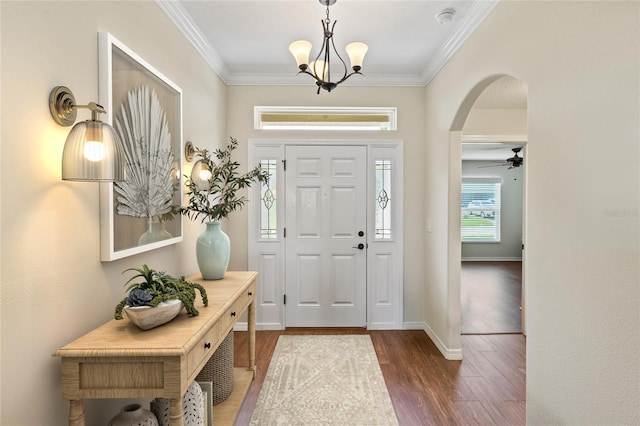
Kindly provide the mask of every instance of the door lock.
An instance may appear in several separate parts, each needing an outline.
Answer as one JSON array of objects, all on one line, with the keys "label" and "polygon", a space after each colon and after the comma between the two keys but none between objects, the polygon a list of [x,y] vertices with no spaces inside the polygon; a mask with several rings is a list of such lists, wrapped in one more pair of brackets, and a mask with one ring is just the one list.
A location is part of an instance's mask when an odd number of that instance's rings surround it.
[{"label": "door lock", "polygon": [[359,231],[358,234],[358,236],[362,237],[363,235],[364,237],[364,231]]},{"label": "door lock", "polygon": [[353,246],[352,248],[356,248],[362,250],[364,249],[365,245],[363,243],[359,243],[357,246]]}]

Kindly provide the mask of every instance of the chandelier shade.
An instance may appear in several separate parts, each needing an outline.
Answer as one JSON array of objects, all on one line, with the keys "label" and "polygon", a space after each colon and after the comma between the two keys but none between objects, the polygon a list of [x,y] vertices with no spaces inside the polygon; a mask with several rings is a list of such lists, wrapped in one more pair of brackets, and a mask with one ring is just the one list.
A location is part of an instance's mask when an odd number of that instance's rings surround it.
[{"label": "chandelier shade", "polygon": [[[329,6],[334,4],[336,0],[319,0],[320,3],[326,6],[326,18],[322,22],[324,38],[319,53],[310,64],[309,59],[313,44],[305,40],[295,41],[289,45],[289,51],[294,57],[300,73],[308,74],[315,79],[319,94],[321,89],[330,92],[347,79],[354,74],[360,74],[365,54],[367,53],[368,47],[365,43],[355,42],[348,44],[345,49],[351,63],[351,72],[349,72],[346,64],[338,52],[334,44],[333,33],[337,21],[332,22],[329,16]],[[339,75],[337,79],[332,79],[332,71],[334,76]],[[331,62],[331,55],[335,56],[333,64]]]},{"label": "chandelier shade", "polygon": [[312,48],[312,44],[305,40],[299,40],[290,44],[289,49],[296,61],[297,65],[302,71],[306,70],[307,66],[309,62],[309,56]]}]

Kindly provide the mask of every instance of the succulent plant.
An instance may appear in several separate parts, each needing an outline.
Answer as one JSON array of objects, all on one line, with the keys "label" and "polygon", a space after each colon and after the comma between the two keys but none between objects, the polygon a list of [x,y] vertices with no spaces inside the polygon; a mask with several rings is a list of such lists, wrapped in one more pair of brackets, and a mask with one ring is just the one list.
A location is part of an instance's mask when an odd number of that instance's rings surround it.
[{"label": "succulent plant", "polygon": [[[123,272],[133,271],[138,272],[123,285],[127,286],[127,296],[120,302],[116,306],[114,314],[116,320],[124,319],[122,313],[125,306],[149,306],[154,307],[165,300],[178,299],[183,302],[185,308],[190,315],[197,316],[199,312],[194,304],[196,296],[196,289],[200,293],[204,306],[208,306],[208,300],[206,290],[200,284],[187,281],[184,276],[175,278],[165,273],[150,268],[145,264],[140,268],[131,268],[127,269]],[[138,278],[143,278],[138,282],[133,282]]]}]

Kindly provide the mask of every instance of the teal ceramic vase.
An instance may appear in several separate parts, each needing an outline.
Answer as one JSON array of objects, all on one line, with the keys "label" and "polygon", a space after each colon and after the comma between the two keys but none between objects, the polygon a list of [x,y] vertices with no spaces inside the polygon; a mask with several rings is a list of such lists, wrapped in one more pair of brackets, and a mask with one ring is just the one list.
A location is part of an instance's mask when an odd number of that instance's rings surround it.
[{"label": "teal ceramic vase", "polygon": [[147,231],[139,238],[138,244],[143,245],[167,239],[172,238],[172,236],[169,232],[165,230],[163,222],[155,221],[148,219],[147,227]]},{"label": "teal ceramic vase", "polygon": [[223,279],[228,266],[230,255],[230,241],[228,235],[220,229],[220,222],[207,222],[206,229],[198,238],[196,244],[196,253],[198,266],[204,280],[216,280]]}]

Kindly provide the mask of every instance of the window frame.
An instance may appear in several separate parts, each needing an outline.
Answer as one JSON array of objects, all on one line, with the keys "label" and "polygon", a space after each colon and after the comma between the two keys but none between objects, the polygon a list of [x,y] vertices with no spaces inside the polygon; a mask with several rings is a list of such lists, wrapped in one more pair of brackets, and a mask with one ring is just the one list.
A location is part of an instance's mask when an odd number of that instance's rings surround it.
[{"label": "window frame", "polygon": [[[397,108],[393,107],[314,107],[292,106],[254,106],[254,130],[323,130],[334,131],[338,130],[357,131],[375,131],[380,132],[397,130]],[[287,117],[281,121],[277,120],[277,116]],[[386,116],[387,121],[378,120]],[[317,120],[312,119],[317,116]]]},{"label": "window frame", "polygon": [[[460,233],[461,243],[483,243],[496,244],[501,243],[501,227],[502,205],[502,179],[498,177],[463,177],[461,184],[461,201],[460,206],[461,210]],[[475,201],[481,202],[493,200],[494,207],[486,208],[480,204],[479,208],[480,212],[479,218],[490,220],[492,218],[482,214],[488,211],[493,212],[493,217],[494,225],[490,227],[493,234],[493,238],[470,238],[466,236],[463,221],[470,216],[477,216],[471,213],[472,210],[467,206]],[[464,185],[478,185],[476,193],[480,193],[481,190],[485,193],[489,192],[488,187],[492,185],[498,185],[491,191],[493,194],[493,198],[484,199],[480,197],[471,196],[471,198],[465,198],[465,193],[473,193],[473,191],[465,191]],[[487,188],[480,188],[481,185],[487,186]],[[471,226],[466,227],[471,229]]]}]

